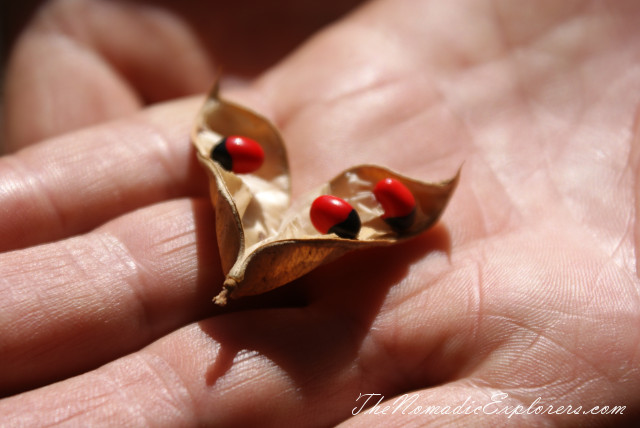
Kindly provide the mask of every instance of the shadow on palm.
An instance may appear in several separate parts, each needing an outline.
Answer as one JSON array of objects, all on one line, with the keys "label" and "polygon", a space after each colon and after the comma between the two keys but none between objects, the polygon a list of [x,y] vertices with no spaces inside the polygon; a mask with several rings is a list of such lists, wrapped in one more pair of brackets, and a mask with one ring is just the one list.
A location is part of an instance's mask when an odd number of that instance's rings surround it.
[{"label": "shadow on palm", "polygon": [[228,309],[235,312],[205,320],[199,323],[201,329],[220,345],[216,358],[207,371],[206,382],[211,386],[224,376],[243,353],[259,353],[283,370],[305,396],[305,386],[316,376],[330,377],[353,365],[357,359],[361,342],[368,333],[390,290],[404,279],[411,265],[432,252],[449,252],[449,233],[441,223],[418,237],[396,246],[371,249],[351,253],[336,261],[321,267],[292,283],[261,296],[250,297],[231,302]]}]

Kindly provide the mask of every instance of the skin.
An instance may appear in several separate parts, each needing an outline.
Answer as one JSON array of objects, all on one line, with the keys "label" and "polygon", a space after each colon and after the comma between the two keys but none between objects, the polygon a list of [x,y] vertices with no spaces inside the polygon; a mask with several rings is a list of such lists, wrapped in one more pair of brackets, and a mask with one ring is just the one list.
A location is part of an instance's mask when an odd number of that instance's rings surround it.
[{"label": "skin", "polygon": [[[423,424],[473,426],[602,426],[631,424],[640,412],[640,302],[637,255],[640,236],[639,209],[640,3],[633,1],[471,1],[381,0],[364,3],[321,31],[317,28],[346,12],[344,2],[323,2],[322,11],[286,14],[291,2],[272,2],[274,26],[263,25],[236,38],[220,29],[239,17],[239,10],[203,3],[186,12],[148,3],[84,1],[46,2],[16,44],[5,75],[6,155],[0,158],[0,380],[2,422],[11,425],[254,426],[418,426]],[[266,295],[239,300],[220,310],[210,303],[222,282],[212,209],[207,198],[207,178],[197,164],[188,134],[203,95],[185,96],[206,91],[219,67],[224,68],[223,96],[267,115],[281,130],[288,147],[295,198],[353,164],[378,163],[423,180],[450,178],[463,163],[460,184],[438,226],[399,247],[354,252]],[[379,412],[407,392],[420,394],[416,405],[483,405],[502,399],[493,409],[522,405],[525,409],[539,397],[544,406],[626,406],[622,415],[425,415],[356,413],[368,393],[380,394]],[[288,18],[299,27],[286,31]]]}]

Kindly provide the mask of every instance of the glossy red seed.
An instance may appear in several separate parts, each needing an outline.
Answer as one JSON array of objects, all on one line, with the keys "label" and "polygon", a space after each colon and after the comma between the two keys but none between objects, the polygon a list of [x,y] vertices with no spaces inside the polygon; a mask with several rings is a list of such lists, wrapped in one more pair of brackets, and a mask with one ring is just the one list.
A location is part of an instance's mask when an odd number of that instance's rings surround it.
[{"label": "glossy red seed", "polygon": [[384,210],[383,219],[403,217],[411,215],[414,211],[416,207],[415,198],[409,189],[402,183],[398,180],[391,178],[385,178],[377,183],[373,191],[376,198]]},{"label": "glossy red seed", "polygon": [[252,139],[242,136],[228,136],[225,140],[225,147],[231,158],[232,167],[232,171],[236,173],[249,173],[255,171],[260,168],[264,160],[264,152],[259,143]]},{"label": "glossy red seed", "polygon": [[315,199],[310,208],[310,218],[313,225],[322,234],[335,233],[344,238],[355,238],[360,230],[360,220],[357,214],[350,204],[342,199],[331,195],[322,195]]}]

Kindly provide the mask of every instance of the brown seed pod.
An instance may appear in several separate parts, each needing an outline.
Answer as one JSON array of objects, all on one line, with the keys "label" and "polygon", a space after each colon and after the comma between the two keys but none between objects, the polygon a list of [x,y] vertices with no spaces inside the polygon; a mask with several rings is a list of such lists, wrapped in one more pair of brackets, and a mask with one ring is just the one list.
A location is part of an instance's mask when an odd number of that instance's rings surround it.
[{"label": "brown seed pod", "polygon": [[[210,175],[210,193],[216,216],[216,229],[223,271],[226,276],[223,289],[214,299],[215,304],[225,305],[228,298],[259,294],[281,286],[305,274],[318,266],[354,249],[393,244],[417,235],[432,226],[439,218],[457,184],[459,175],[440,183],[425,183],[403,176],[383,167],[368,165],[356,166],[343,172],[321,187],[307,194],[291,207],[289,170],[284,144],[277,130],[268,120],[252,111],[219,98],[217,83],[199,113],[191,136],[196,149],[198,158]],[[311,204],[319,195],[333,195],[343,199],[353,207],[360,217],[361,227],[356,239],[345,239],[333,234],[322,234],[314,228],[309,216]],[[227,135],[242,135],[258,142],[264,151],[264,162],[260,168],[248,174],[237,174],[228,171],[210,157],[213,150]],[[402,183],[415,197],[416,207],[409,227],[399,231],[381,219],[383,212],[372,191],[377,182],[386,178],[393,178]]]}]

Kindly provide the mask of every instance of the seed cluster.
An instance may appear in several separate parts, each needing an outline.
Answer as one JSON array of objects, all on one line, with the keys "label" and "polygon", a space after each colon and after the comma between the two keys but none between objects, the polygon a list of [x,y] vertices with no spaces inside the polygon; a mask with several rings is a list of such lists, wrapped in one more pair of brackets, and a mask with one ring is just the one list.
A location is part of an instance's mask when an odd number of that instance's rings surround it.
[{"label": "seed cluster", "polygon": [[[319,232],[324,234],[333,233],[342,238],[351,239],[356,239],[361,227],[361,222],[358,213],[347,201],[332,195],[322,195],[315,199],[310,210],[310,215],[312,223]],[[388,225],[399,233],[410,228],[415,220],[416,208],[415,198],[411,192],[404,184],[397,180],[389,177],[379,181],[374,188],[373,193],[385,212],[381,217]]]},{"label": "seed cluster", "polygon": [[[315,199],[311,206],[309,215],[313,225],[321,234],[328,234],[333,233],[342,238],[349,239],[356,239],[361,228],[361,220],[357,212],[347,201],[332,195],[321,195]],[[409,229],[414,222],[416,210],[415,198],[409,189],[401,182],[393,178],[388,177],[379,181],[374,188],[373,193],[385,212],[381,217],[390,227],[399,232]],[[211,158],[220,164],[225,170],[237,173],[249,173],[258,170],[264,161],[264,151],[258,142],[245,136],[229,136],[222,139],[211,151]]]}]

